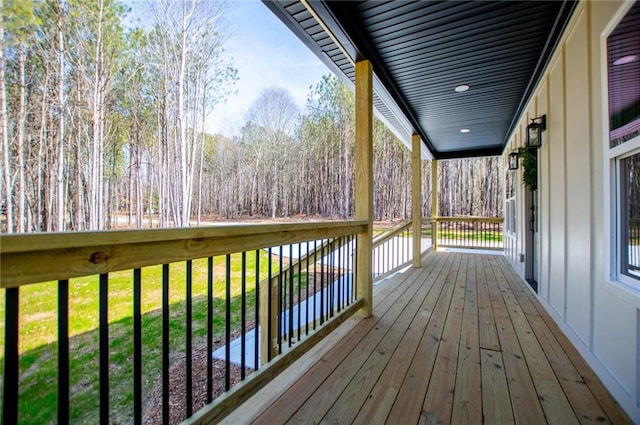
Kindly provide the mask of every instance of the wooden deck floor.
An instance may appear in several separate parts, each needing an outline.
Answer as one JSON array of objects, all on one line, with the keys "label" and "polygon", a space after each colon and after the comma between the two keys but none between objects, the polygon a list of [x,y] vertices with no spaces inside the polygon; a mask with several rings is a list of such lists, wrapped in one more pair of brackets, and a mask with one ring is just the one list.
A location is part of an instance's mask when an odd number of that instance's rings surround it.
[{"label": "wooden deck floor", "polygon": [[622,424],[631,422],[521,280],[515,274],[503,256],[495,256],[438,252],[427,255],[422,269],[412,269],[376,287],[374,316],[368,319],[352,318],[226,419],[226,423],[278,424],[282,423],[431,424],[439,423],[496,424],[554,424],[603,423]]}]

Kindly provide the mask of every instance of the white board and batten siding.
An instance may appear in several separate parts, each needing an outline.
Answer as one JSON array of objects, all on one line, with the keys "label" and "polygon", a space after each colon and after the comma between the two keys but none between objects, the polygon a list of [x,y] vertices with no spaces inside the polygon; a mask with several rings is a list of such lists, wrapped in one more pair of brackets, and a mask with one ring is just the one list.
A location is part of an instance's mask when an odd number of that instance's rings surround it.
[{"label": "white board and batten siding", "polygon": [[[539,234],[535,245],[539,300],[596,372],[615,398],[636,423],[640,423],[640,291],[626,288],[609,279],[609,234],[607,228],[610,224],[609,177],[606,168],[607,133],[606,84],[606,36],[629,8],[630,2],[594,2],[579,3],[538,85],[504,153],[505,159],[511,150],[523,144],[526,127],[531,118],[547,114],[547,130],[543,134],[543,144],[538,153],[538,208],[537,215]],[[523,235],[528,229],[524,213],[524,189],[521,182],[522,166],[516,173],[517,236],[515,246],[506,253],[518,273],[524,278],[524,265],[517,256],[525,251]]]}]

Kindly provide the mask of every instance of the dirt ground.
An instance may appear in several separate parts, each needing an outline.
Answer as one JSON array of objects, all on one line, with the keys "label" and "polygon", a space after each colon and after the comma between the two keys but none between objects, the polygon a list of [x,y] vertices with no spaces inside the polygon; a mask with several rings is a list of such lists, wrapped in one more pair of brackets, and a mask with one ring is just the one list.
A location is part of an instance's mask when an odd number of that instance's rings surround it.
[{"label": "dirt ground", "polygon": [[[180,424],[186,417],[186,403],[184,398],[186,393],[186,362],[184,357],[170,367],[169,424]],[[192,364],[193,372],[192,390],[193,406],[194,413],[206,404],[207,386],[206,380],[207,362],[206,343],[201,346],[194,348]],[[143,409],[143,424],[162,424],[162,382],[160,377],[154,384],[153,389],[148,396]],[[213,359],[213,399],[219,396],[225,391],[225,361]],[[232,364],[231,369],[231,386],[240,382],[240,367]],[[245,372],[247,376],[254,370],[247,368]]]}]

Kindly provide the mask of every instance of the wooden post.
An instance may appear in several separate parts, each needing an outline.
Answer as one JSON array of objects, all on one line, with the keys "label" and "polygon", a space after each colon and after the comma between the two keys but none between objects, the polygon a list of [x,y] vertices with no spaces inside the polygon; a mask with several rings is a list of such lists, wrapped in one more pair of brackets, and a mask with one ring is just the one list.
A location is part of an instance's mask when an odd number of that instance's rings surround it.
[{"label": "wooden post", "polygon": [[372,140],[373,126],[373,105],[372,101],[373,89],[372,67],[369,61],[364,60],[356,63],[355,68],[355,107],[356,129],[355,158],[355,215],[357,220],[367,220],[368,224],[366,232],[357,235],[356,274],[357,296],[365,301],[362,313],[366,318],[372,315],[373,296],[372,291],[372,238],[373,216],[373,144]]},{"label": "wooden post", "polygon": [[438,249],[438,200],[438,161],[434,158],[431,162],[431,205],[432,227],[432,246],[434,251]]},{"label": "wooden post", "polygon": [[[260,321],[262,328],[260,337],[261,343],[261,364],[266,364],[270,358],[274,358],[278,354],[277,335],[278,328],[277,323],[278,313],[278,278],[279,274],[276,274],[274,277],[265,279],[260,282]],[[268,328],[271,328],[271,339],[269,339],[269,333]],[[269,309],[269,298],[271,298],[271,309]],[[268,296],[270,291],[271,297]]]},{"label": "wooden post", "polygon": [[418,134],[412,135],[412,215],[413,225],[412,229],[413,235],[413,266],[418,268],[422,266],[421,257],[421,234],[422,222],[421,205],[422,201],[421,168],[421,140]]}]

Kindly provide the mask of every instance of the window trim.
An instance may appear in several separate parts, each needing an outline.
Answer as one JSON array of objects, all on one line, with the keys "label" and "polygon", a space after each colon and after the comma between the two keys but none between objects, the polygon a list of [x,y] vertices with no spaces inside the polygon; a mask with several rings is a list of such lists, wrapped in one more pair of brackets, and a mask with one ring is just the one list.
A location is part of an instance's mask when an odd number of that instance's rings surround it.
[{"label": "window trim", "polygon": [[627,0],[621,6],[601,34],[600,44],[602,55],[600,59],[602,104],[602,135],[601,144],[603,151],[604,226],[604,265],[605,279],[612,284],[629,290],[635,294],[640,296],[640,279],[633,278],[621,272],[621,212],[619,206],[620,198],[619,171],[619,160],[640,152],[640,135],[612,148],[610,146],[608,66],[608,38],[634,4],[635,0]]},{"label": "window trim", "polygon": [[[614,186],[615,207],[615,238],[613,242],[615,245],[614,257],[615,255],[615,276],[617,281],[636,288],[640,290],[640,278],[634,278],[622,271],[623,262],[622,258],[624,254],[622,246],[622,235],[625,230],[622,227],[622,219],[623,211],[619,207],[621,204],[621,191],[622,187],[620,179],[621,177],[620,172],[621,170],[620,161],[635,155],[640,154],[640,135],[627,141],[622,145],[628,145],[619,155],[611,157],[612,165],[612,178]],[[615,152],[615,149],[610,150]]]}]

